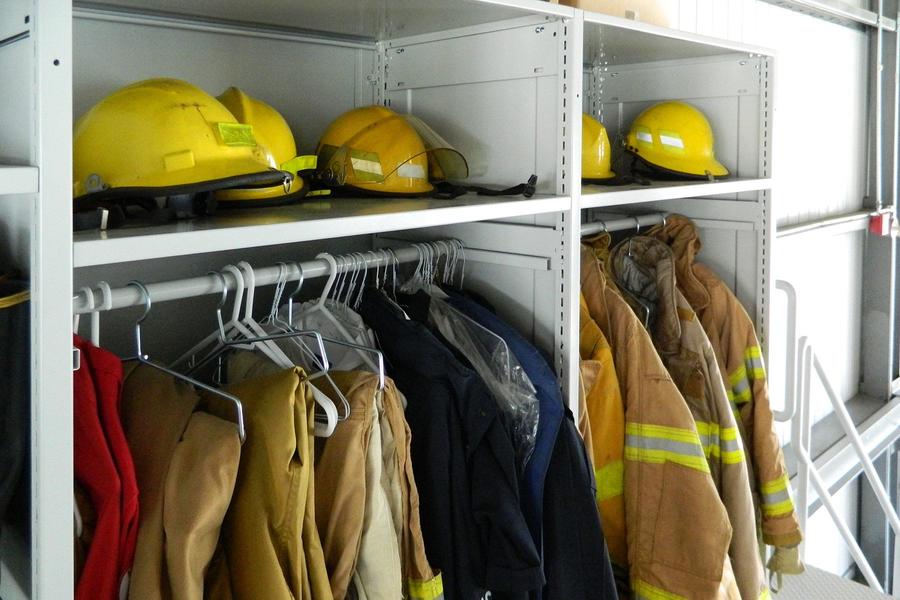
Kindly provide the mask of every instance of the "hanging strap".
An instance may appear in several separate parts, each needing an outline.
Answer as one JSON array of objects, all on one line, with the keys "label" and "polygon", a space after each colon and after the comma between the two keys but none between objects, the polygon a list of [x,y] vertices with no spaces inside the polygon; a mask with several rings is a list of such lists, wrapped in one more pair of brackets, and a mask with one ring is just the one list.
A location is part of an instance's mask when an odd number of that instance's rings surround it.
[{"label": "hanging strap", "polygon": [[460,185],[447,182],[439,182],[434,184],[434,191],[431,196],[437,199],[453,199],[470,192],[483,196],[512,196],[521,195],[527,198],[531,198],[534,194],[537,181],[537,175],[532,174],[525,183],[521,183],[515,186],[500,190],[471,185]]}]

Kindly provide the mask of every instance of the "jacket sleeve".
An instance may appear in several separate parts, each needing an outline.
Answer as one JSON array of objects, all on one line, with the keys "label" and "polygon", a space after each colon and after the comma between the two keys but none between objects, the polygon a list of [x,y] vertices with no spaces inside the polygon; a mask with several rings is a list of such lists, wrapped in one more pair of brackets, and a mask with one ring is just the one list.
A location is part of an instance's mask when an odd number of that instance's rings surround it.
[{"label": "jacket sleeve", "polygon": [[[468,440],[469,452],[471,506],[483,551],[484,587],[495,592],[523,592],[542,588],[544,581],[539,555],[521,510],[513,446],[499,417],[494,416],[484,432],[484,436],[480,441]],[[487,397],[483,402],[493,402],[493,398]],[[485,417],[485,411],[480,410],[480,415]]]},{"label": "jacket sleeve", "polygon": [[759,342],[749,316],[733,295],[729,295],[728,325],[730,332],[724,348],[727,352],[727,384],[729,395],[739,412],[746,435],[746,442],[751,460],[762,518],[763,539],[766,544],[778,547],[794,546],[800,542],[802,537],[791,496],[789,481],[780,442],[775,432],[773,415],[770,407],[766,374]]}]

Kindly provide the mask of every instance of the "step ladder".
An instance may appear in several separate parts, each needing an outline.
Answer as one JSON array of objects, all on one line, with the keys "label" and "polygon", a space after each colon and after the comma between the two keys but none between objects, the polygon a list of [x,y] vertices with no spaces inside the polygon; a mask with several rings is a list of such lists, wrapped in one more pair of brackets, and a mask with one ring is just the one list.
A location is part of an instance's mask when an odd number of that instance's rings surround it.
[{"label": "step ladder", "polygon": [[[798,473],[796,479],[796,509],[801,528],[805,532],[809,513],[809,485],[813,485],[819,498],[839,531],[868,587],[830,573],[809,566],[803,575],[785,577],[783,589],[777,596],[778,600],[847,599],[880,599],[893,597],[884,593],[880,582],[847,524],[836,509],[833,499],[810,454],[812,425],[810,417],[810,399],[813,374],[817,377],[832,405],[834,412],[862,467],[864,473],[895,536],[893,575],[894,597],[900,598],[900,519],[876,470],[855,425],[842,400],[835,391],[807,336],[797,339],[796,331],[797,313],[797,293],[789,282],[778,280],[775,288],[785,293],[788,301],[787,339],[788,345],[786,372],[785,407],[783,411],[773,411],[776,420],[791,423],[791,446],[798,458]],[[801,544],[800,553],[802,558],[805,550]]]}]

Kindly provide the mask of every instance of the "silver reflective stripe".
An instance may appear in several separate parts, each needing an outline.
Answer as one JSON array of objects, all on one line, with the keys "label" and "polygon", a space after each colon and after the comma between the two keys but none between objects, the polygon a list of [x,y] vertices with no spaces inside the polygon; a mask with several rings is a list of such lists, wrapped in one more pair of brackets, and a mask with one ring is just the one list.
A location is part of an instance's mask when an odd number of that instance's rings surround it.
[{"label": "silver reflective stripe", "polygon": [[769,493],[763,493],[764,503],[769,505],[773,505],[790,500],[789,490],[785,489],[779,492]]},{"label": "silver reflective stripe", "polygon": [[626,446],[650,450],[656,450],[669,452],[684,456],[693,456],[706,459],[701,447],[696,444],[654,437],[648,437],[633,435],[626,435]]}]

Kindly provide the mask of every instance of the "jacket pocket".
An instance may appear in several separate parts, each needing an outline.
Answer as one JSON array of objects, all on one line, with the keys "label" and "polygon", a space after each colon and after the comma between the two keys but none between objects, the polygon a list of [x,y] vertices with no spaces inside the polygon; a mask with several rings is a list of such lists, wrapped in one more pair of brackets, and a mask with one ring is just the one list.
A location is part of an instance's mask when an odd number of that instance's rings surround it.
[{"label": "jacket pocket", "polygon": [[663,483],[653,543],[653,561],[660,564],[709,581],[721,582],[724,562],[728,549],[732,532],[725,509],[719,498],[708,474],[667,461],[664,466]]}]

